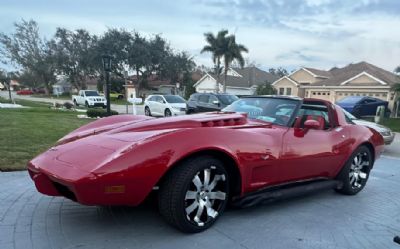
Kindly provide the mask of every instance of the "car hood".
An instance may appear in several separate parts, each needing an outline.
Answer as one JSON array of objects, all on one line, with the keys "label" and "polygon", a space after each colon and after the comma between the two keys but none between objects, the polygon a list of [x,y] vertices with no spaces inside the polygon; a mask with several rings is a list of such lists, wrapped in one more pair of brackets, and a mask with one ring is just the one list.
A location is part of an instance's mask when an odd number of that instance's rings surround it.
[{"label": "car hood", "polygon": [[233,128],[238,129],[265,126],[270,126],[270,123],[249,121],[246,114],[216,112],[166,118],[153,118],[144,116],[140,117],[131,115],[122,115],[101,119],[79,129],[69,134],[60,140],[58,144],[30,162],[34,165],[44,165],[44,169],[50,172],[53,164],[61,164],[88,172],[92,172],[100,168],[142,144],[157,138],[157,137],[183,129],[216,127],[223,128]]},{"label": "car hood", "polygon": [[368,121],[359,119],[354,119],[356,120],[352,120],[355,124],[365,126],[373,129],[379,132],[383,132],[390,131],[390,129],[382,125],[378,124],[377,124],[373,122]]}]

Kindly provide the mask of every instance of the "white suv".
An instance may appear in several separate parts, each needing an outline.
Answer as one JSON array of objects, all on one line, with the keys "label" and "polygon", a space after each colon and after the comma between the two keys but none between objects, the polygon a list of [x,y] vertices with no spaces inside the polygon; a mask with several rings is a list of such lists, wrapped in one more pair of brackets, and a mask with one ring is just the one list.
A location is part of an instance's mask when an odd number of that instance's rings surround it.
[{"label": "white suv", "polygon": [[185,99],[184,99],[178,95],[149,95],[146,99],[144,103],[145,109],[145,115],[150,116],[162,116],[169,117],[167,116],[185,115],[187,106]]}]

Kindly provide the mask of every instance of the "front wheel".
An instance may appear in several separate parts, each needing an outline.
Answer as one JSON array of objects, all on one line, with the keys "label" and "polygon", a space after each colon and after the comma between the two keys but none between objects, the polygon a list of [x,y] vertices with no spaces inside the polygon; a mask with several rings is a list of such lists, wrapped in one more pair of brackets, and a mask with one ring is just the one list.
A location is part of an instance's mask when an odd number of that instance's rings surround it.
[{"label": "front wheel", "polygon": [[164,115],[165,117],[169,117],[173,115],[172,114],[170,110],[168,109],[166,109]]},{"label": "front wheel", "polygon": [[188,233],[194,233],[201,232],[209,228],[223,212],[227,204],[229,196],[229,185],[227,172],[220,161],[212,157],[205,156],[190,159],[173,169],[166,177],[160,187],[159,198],[159,209],[161,214],[167,222],[182,231]]},{"label": "front wheel", "polygon": [[151,116],[151,112],[149,107],[147,105],[145,108],[145,115],[147,116]]},{"label": "front wheel", "polygon": [[352,155],[346,163],[341,171],[338,176],[337,179],[344,184],[340,188],[336,189],[337,192],[348,195],[354,195],[361,191],[365,186],[369,177],[369,174],[373,164],[372,154],[368,147],[364,146],[360,146],[359,148],[354,151]]}]

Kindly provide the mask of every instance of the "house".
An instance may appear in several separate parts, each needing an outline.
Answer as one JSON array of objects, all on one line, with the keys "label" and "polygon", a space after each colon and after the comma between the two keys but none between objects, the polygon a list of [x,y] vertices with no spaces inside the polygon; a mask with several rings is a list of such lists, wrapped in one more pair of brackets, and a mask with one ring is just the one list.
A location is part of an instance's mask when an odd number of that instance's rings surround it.
[{"label": "house", "polygon": [[[278,77],[270,73],[264,71],[254,66],[249,67],[241,68],[229,68],[227,76],[226,85],[226,92],[231,94],[238,95],[253,95],[255,92],[258,85],[262,85],[268,82],[272,82],[276,81]],[[196,92],[202,93],[205,92],[215,92],[218,78],[216,74],[206,73],[203,77],[198,80],[194,85]],[[223,73],[219,75],[219,91],[221,92],[223,89],[223,80],[224,76]]]},{"label": "house", "polygon": [[68,77],[63,75],[60,75],[56,77],[56,82],[52,87],[54,96],[55,95],[60,95],[65,93],[69,93],[72,91],[72,87],[70,81],[69,83]]},{"label": "house", "polygon": [[271,84],[277,90],[277,94],[282,95],[292,95],[302,97],[323,99],[335,102],[347,96],[370,96],[384,100],[389,102],[389,108],[392,109],[397,98],[396,93],[390,89],[395,83],[400,83],[400,78],[396,75],[388,71],[366,62],[361,62],[354,64],[350,64],[344,67],[340,68],[335,67],[327,71],[308,67],[302,67],[290,74],[279,79]]}]

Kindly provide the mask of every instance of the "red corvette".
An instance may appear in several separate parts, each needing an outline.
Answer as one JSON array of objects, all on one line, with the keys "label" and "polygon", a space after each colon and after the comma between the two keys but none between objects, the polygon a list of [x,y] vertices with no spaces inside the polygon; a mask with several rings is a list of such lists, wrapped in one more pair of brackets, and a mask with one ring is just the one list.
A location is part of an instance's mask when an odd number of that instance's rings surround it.
[{"label": "red corvette", "polygon": [[382,135],[365,127],[353,124],[351,120],[347,120],[341,108],[323,100],[282,97],[243,97],[220,112],[209,113],[158,119],[143,116],[121,115],[100,119],[76,130],[64,137],[52,148],[30,161],[28,165],[29,172],[39,192],[52,196],[62,196],[86,205],[139,205],[153,190],[158,192],[159,209],[166,221],[184,232],[200,232],[210,227],[223,212],[228,202],[245,207],[276,199],[333,187],[342,194],[354,195],[364,188],[375,160],[379,157],[384,145]]}]

